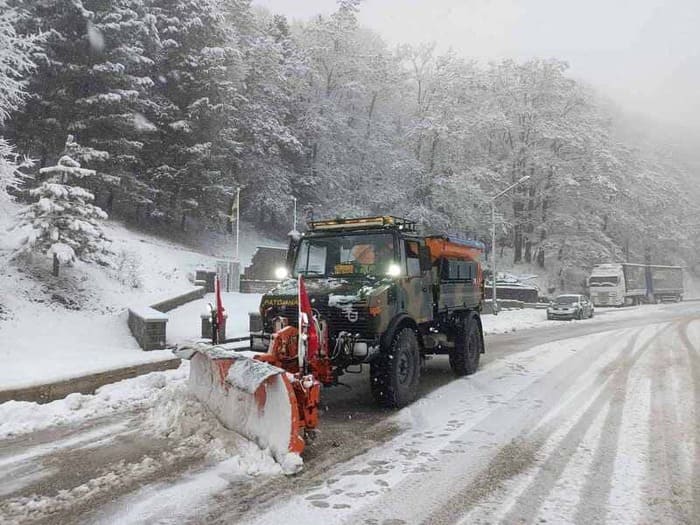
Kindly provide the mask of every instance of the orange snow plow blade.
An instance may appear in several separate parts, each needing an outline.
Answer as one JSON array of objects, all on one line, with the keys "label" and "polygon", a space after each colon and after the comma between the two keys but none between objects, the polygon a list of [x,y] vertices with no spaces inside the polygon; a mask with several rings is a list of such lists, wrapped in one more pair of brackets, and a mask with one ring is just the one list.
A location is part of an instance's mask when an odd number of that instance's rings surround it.
[{"label": "orange snow plow blade", "polygon": [[299,470],[302,465],[300,455],[304,448],[304,435],[306,427],[303,408],[304,386],[298,378],[282,369],[265,362],[245,356],[235,351],[204,343],[198,343],[190,346],[177,348],[176,355],[190,360],[189,388],[194,394],[217,418],[223,426],[255,442],[263,449],[269,449],[275,459],[287,473]]}]

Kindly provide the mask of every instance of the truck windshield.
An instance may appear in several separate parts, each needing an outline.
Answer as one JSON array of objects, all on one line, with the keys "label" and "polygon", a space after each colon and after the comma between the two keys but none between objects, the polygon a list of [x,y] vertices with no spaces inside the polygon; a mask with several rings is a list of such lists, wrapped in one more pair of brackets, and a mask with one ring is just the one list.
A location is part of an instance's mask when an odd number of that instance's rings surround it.
[{"label": "truck windshield", "polygon": [[589,286],[613,286],[618,284],[618,276],[592,276],[589,280]]},{"label": "truck windshield", "polygon": [[382,276],[386,275],[390,267],[397,260],[393,235],[385,233],[376,234],[347,234],[324,237],[306,238],[301,241],[294,266],[294,275],[317,276],[351,276],[363,275]]}]

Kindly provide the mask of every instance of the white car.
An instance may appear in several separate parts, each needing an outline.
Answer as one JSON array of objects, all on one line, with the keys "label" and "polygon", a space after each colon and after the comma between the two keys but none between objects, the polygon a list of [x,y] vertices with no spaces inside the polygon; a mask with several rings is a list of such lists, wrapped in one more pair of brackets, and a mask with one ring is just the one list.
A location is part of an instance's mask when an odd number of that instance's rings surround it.
[{"label": "white car", "polygon": [[558,296],[552,301],[547,309],[547,320],[558,319],[577,319],[592,318],[594,315],[594,308],[592,304],[586,296],[578,294],[564,294]]}]

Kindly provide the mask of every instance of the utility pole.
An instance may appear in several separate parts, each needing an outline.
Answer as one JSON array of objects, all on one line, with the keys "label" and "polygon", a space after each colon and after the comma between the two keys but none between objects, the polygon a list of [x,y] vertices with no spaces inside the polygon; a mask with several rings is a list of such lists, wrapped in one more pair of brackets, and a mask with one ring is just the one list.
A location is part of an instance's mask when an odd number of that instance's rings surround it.
[{"label": "utility pole", "polygon": [[498,314],[496,283],[496,230],[495,207],[495,203],[496,199],[502,196],[515,187],[529,179],[530,175],[525,175],[516,182],[495,195],[491,199],[492,232],[492,258],[491,265],[492,277],[491,281],[492,289],[492,310],[494,315]]},{"label": "utility pole", "polygon": [[492,310],[494,315],[497,315],[496,288],[496,231],[495,208],[495,197],[491,199],[492,237],[491,248],[491,265],[492,277],[491,281],[492,285]]},{"label": "utility pole", "polygon": [[240,235],[240,186],[236,193],[236,237],[235,260],[240,261],[239,255]]},{"label": "utility pole", "polygon": [[296,197],[292,197],[294,203],[293,218],[293,231],[297,231],[297,199]]}]

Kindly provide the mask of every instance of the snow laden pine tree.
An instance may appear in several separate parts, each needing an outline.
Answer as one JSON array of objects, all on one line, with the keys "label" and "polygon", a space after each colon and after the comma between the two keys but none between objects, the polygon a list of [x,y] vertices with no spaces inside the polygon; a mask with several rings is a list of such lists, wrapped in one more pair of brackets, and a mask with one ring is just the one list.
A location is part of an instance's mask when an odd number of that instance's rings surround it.
[{"label": "snow laden pine tree", "polygon": [[23,225],[31,226],[32,231],[25,240],[23,251],[39,251],[53,257],[53,275],[58,277],[60,264],[71,264],[77,259],[88,261],[98,260],[100,255],[106,252],[106,239],[100,228],[99,221],[107,218],[107,214],[100,208],[92,204],[94,195],[82,187],[71,185],[74,181],[95,176],[95,170],[81,168],[79,163],[70,156],[71,152],[76,153],[79,148],[70,135],[66,143],[66,151],[55,166],[41,168],[40,173],[48,178],[38,187],[30,191],[30,195],[39,199],[23,212]]},{"label": "snow laden pine tree", "polygon": [[7,0],[0,0],[0,214],[6,211],[11,200],[7,190],[15,187],[20,174],[18,168],[22,167],[18,161],[18,156],[15,152],[13,145],[2,137],[3,125],[13,111],[19,110],[25,98],[26,78],[33,69],[32,53],[37,51],[37,36],[24,36],[17,33],[16,28],[17,24],[26,17],[26,13],[18,8],[9,6]]}]

